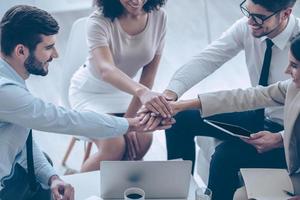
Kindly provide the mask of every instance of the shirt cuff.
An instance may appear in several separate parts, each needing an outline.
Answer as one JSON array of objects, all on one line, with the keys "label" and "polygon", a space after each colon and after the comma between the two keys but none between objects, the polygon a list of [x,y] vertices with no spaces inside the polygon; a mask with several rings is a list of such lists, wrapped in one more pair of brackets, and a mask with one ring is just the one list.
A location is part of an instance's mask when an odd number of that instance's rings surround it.
[{"label": "shirt cuff", "polygon": [[117,136],[122,135],[126,133],[127,133],[127,132],[129,128],[129,124],[127,119],[123,117],[117,117],[118,119],[118,121],[116,121],[116,125],[115,127],[116,133],[115,135]]},{"label": "shirt cuff", "polygon": [[186,85],[182,82],[178,80],[171,80],[167,88],[169,90],[176,93],[178,97],[178,100],[187,90],[187,89]]},{"label": "shirt cuff", "polygon": [[280,131],[279,134],[281,134],[282,138],[284,138],[284,130]]},{"label": "shirt cuff", "polygon": [[49,167],[48,165],[43,167],[40,169],[38,170],[42,173],[35,173],[38,174],[37,177],[38,182],[39,182],[44,189],[48,189],[50,186],[48,185],[49,183],[50,178],[54,175],[58,175],[57,174],[53,167],[49,164]]}]

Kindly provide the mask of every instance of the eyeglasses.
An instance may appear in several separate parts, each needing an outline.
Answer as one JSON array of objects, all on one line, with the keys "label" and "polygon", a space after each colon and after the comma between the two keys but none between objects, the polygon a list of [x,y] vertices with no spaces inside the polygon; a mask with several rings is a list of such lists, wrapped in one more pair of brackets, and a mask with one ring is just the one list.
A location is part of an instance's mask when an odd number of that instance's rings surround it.
[{"label": "eyeglasses", "polygon": [[261,25],[267,20],[273,16],[275,15],[283,9],[281,9],[268,16],[266,16],[258,14],[253,14],[248,11],[243,5],[246,1],[247,0],[245,0],[240,4],[240,8],[243,14],[248,18],[252,18],[256,24]]}]

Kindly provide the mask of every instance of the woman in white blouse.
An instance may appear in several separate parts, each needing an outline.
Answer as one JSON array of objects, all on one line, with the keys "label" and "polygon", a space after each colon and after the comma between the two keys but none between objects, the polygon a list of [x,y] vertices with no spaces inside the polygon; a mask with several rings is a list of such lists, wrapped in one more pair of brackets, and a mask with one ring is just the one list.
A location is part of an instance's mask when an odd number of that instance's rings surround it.
[{"label": "woman in white blouse", "polygon": [[[160,114],[164,117],[170,117],[172,113],[171,108],[166,100],[161,94],[151,91],[162,53],[165,41],[166,29],[166,13],[161,7],[165,4],[166,0],[96,0],[97,10],[90,15],[87,22],[87,39],[89,50],[89,55],[85,63],[74,75],[71,81],[69,96],[72,107],[81,110],[92,110],[101,113],[108,113],[113,115],[130,117],[135,116],[142,104],[155,113]],[[128,136],[109,139],[93,140],[98,148],[98,152],[89,158],[83,165],[81,171],[89,171],[99,169],[99,162],[103,160],[117,160],[128,159],[132,160],[141,159],[150,147],[152,140],[152,134],[144,134],[132,132]],[[142,70],[141,76],[138,82],[132,80],[140,69]]]}]

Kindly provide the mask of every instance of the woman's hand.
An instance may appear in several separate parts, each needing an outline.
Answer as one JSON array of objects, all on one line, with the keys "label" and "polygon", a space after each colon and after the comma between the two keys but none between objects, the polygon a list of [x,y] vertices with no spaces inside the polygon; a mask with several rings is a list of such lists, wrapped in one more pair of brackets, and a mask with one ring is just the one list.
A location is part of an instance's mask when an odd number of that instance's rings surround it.
[{"label": "woman's hand", "polygon": [[171,117],[173,113],[171,106],[170,106],[168,101],[166,99],[163,94],[151,91],[152,90],[147,89],[143,89],[138,92],[138,96],[142,104],[145,105],[146,108],[157,115],[161,115],[164,118]]}]

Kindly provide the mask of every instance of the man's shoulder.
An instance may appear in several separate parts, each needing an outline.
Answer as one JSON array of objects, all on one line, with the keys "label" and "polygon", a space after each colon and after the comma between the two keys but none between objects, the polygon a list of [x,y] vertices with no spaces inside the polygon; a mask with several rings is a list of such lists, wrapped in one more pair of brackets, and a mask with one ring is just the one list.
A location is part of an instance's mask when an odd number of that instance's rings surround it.
[{"label": "man's shoulder", "polygon": [[13,80],[2,76],[0,74],[0,88],[2,88],[6,86],[16,86],[18,87],[23,86],[21,84],[16,81]]}]

